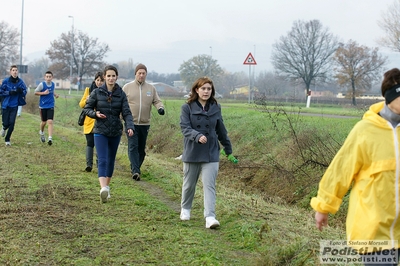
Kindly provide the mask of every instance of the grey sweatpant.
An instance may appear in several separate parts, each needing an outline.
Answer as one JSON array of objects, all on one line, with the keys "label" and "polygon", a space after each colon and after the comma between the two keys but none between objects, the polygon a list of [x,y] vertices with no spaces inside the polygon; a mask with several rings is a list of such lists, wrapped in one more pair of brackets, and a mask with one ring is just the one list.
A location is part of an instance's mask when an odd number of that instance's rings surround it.
[{"label": "grey sweatpant", "polygon": [[200,175],[201,174],[203,186],[204,198],[204,217],[216,217],[215,213],[216,193],[216,180],[218,172],[219,166],[219,162],[203,163],[187,163],[183,162],[183,170],[184,174],[183,181],[182,191],[181,208],[191,210],[195,193],[195,189]]}]

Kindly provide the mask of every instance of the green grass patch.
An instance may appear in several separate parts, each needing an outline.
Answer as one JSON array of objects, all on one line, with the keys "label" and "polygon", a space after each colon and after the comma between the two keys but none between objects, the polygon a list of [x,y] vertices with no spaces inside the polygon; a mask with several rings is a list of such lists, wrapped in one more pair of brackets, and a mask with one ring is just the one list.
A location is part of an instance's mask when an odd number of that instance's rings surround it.
[{"label": "green grass patch", "polygon": [[[301,132],[329,132],[340,144],[359,118],[334,118],[326,116],[304,116],[291,107],[287,109],[273,107],[257,108],[253,105],[220,101],[225,122],[233,144],[234,154],[241,160],[236,166],[221,157],[217,188],[217,218],[222,224],[219,230],[206,229],[203,214],[202,183],[198,184],[194,201],[191,220],[182,222],[179,218],[182,177],[182,163],[174,158],[182,153],[182,138],[179,125],[180,108],[185,100],[165,99],[166,116],[159,116],[154,109],[147,148],[148,154],[142,168],[142,181],[136,183],[131,179],[127,154],[126,137],[122,137],[111,187],[111,200],[105,204],[100,203],[96,168],[92,173],[85,173],[85,138],[76,122],[80,112],[78,105],[81,96],[65,94],[56,100],[54,144],[49,146],[40,142],[38,133],[40,121],[37,108],[38,97],[29,94],[29,101],[17,123],[11,139],[12,147],[0,146],[0,231],[0,264],[5,265],[252,265],[318,265],[319,239],[344,239],[343,224],[338,220],[323,232],[318,232],[314,226],[313,213],[307,205],[323,169],[309,169],[315,177],[312,185],[314,189],[306,188],[298,192],[297,204],[290,204],[279,194],[287,184],[286,193],[291,195],[297,191],[288,185],[294,181],[276,171],[271,171],[271,158],[286,158],[287,162],[278,161],[283,165],[297,163],[297,158],[286,150],[291,140],[293,128],[301,137]],[[302,176],[291,175],[297,183],[301,181]]]}]

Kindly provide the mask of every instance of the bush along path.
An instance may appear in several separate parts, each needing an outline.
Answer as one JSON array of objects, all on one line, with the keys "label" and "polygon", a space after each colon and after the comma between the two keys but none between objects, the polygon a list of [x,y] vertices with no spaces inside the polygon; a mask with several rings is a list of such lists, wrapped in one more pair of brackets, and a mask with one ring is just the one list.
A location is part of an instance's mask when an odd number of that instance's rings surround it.
[{"label": "bush along path", "polygon": [[179,221],[182,165],[180,161],[150,153],[145,161],[142,181],[136,182],[130,178],[125,142],[120,145],[113,180],[111,184],[111,199],[105,204],[100,202],[96,168],[92,173],[85,172],[85,138],[80,130],[55,124],[52,146],[40,142],[38,131],[39,116],[25,113],[17,120],[10,147],[0,142],[0,260],[0,265],[232,265],[318,265],[318,240],[323,239],[343,239],[343,232],[337,228],[329,228],[322,233],[315,231],[312,213],[279,203],[265,202],[260,195],[247,195],[226,185],[228,176],[221,177],[221,185],[217,186],[217,214],[222,226],[216,230],[206,229],[203,214],[202,187],[198,185],[190,221]]}]

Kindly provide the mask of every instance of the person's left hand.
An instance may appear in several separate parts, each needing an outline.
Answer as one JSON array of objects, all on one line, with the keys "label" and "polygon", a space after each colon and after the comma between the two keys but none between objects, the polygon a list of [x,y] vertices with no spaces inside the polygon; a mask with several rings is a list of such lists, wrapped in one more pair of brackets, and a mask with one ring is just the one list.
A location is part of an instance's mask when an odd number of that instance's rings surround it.
[{"label": "person's left hand", "polygon": [[208,143],[207,142],[207,137],[203,135],[199,138],[199,143],[202,144]]},{"label": "person's left hand", "polygon": [[159,108],[158,111],[159,115],[164,115],[165,113],[164,109],[163,108]]},{"label": "person's left hand", "polygon": [[16,91],[18,92],[16,93],[23,94],[23,88],[18,87]]},{"label": "person's left hand", "polygon": [[134,131],[132,129],[128,129],[127,132],[129,137],[130,137],[134,135]]}]

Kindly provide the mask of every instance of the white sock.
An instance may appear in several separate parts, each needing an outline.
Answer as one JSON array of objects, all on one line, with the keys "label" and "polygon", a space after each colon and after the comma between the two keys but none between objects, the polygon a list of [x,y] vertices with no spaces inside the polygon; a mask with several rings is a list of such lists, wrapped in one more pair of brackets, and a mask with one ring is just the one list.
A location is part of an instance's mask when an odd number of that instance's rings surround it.
[{"label": "white sock", "polygon": [[39,133],[40,135],[44,135],[44,132],[40,130]]}]

